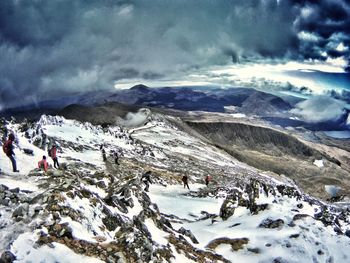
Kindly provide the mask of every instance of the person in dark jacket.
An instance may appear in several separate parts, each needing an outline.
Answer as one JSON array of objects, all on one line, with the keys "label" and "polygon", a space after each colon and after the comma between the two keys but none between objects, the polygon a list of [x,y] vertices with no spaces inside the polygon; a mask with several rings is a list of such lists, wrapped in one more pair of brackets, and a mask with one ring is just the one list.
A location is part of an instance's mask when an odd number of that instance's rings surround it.
[{"label": "person in dark jacket", "polygon": [[14,157],[15,156],[13,142],[15,139],[15,137],[13,133],[9,134],[8,139],[5,143],[3,147],[4,151],[7,156],[11,161],[13,169],[13,172],[20,172],[17,170],[17,166],[16,161]]},{"label": "person in dark jacket", "polygon": [[114,151],[114,156],[115,164],[119,165],[119,156],[117,150]]},{"label": "person in dark jacket", "polygon": [[103,147],[101,151],[102,153],[103,161],[106,162],[107,161],[106,152],[104,148]]},{"label": "person in dark jacket", "polygon": [[151,173],[151,171],[148,171],[142,175],[141,180],[145,185],[145,189],[144,190],[148,192],[149,191],[149,187],[151,183],[152,185],[151,177],[150,179]]},{"label": "person in dark jacket", "polygon": [[[59,167],[59,165],[57,155],[57,148],[55,144],[54,144],[50,150],[50,155],[54,163],[54,168],[58,169]],[[57,164],[57,168],[56,166]]]},{"label": "person in dark jacket", "polygon": [[186,187],[190,190],[188,183],[188,177],[189,176],[185,175],[182,177],[182,181],[184,185],[184,188],[186,188]]}]

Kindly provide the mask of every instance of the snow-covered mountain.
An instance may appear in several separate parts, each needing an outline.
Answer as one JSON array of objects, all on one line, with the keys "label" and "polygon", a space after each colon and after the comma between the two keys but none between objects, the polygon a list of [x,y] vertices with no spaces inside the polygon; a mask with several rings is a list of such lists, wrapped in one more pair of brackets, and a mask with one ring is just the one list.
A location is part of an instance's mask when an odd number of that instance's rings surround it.
[{"label": "snow-covered mountain", "polygon": [[[9,159],[2,153],[0,159],[0,242],[1,262],[218,262],[350,262],[350,205],[347,196],[340,202],[327,202],[306,194],[303,187],[284,175],[260,170],[237,160],[222,147],[217,147],[206,137],[189,127],[178,118],[152,113],[144,124],[136,128],[128,129],[115,125],[103,127],[55,116],[43,116],[36,123],[3,121],[1,130],[2,136],[12,132],[16,135],[15,150],[19,173],[12,173]],[[47,147],[53,143],[57,144],[60,169],[50,168],[46,174],[35,167],[43,155],[47,155]],[[151,170],[149,191],[145,191],[145,185],[141,175]],[[182,185],[181,179],[184,174],[189,176],[189,190]],[[209,174],[213,180],[206,187],[204,179]],[[323,161],[317,160],[315,169],[322,169]],[[119,166],[115,162],[115,151],[119,157]]]}]

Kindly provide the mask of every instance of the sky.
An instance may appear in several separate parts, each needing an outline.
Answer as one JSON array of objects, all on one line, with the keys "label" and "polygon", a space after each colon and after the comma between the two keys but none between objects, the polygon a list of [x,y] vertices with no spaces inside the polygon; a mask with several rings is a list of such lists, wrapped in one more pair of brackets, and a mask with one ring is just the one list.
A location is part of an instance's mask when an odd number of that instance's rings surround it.
[{"label": "sky", "polygon": [[350,0],[219,0],[151,0],[75,0],[1,0],[0,5],[0,108],[12,107],[82,91],[108,90],[135,84],[134,81],[152,83],[167,81],[173,84],[191,82],[189,75],[197,77],[196,81],[205,83],[212,82],[213,70],[229,68],[244,68],[248,65],[281,65],[292,62],[309,65],[320,65],[319,69],[325,66],[335,67],[338,72],[349,72],[350,46]]}]

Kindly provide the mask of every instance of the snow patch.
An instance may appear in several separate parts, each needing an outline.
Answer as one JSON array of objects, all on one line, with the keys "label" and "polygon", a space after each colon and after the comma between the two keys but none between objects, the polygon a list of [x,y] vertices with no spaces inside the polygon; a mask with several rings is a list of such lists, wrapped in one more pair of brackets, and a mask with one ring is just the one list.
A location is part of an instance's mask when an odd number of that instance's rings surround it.
[{"label": "snow patch", "polygon": [[320,160],[315,160],[313,163],[314,165],[320,168],[323,168],[324,167],[324,163],[322,159]]}]

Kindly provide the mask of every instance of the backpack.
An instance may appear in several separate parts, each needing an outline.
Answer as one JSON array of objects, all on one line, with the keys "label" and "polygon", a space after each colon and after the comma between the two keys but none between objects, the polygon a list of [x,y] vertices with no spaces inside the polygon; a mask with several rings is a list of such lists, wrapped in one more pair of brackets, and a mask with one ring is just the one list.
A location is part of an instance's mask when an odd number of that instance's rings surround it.
[{"label": "backpack", "polygon": [[8,141],[7,141],[3,144],[2,149],[3,147],[3,151],[7,156],[9,154],[9,150],[10,150],[8,146]]}]

